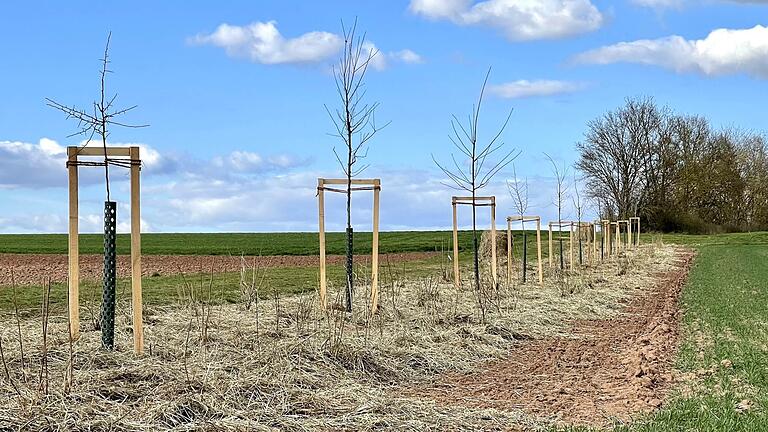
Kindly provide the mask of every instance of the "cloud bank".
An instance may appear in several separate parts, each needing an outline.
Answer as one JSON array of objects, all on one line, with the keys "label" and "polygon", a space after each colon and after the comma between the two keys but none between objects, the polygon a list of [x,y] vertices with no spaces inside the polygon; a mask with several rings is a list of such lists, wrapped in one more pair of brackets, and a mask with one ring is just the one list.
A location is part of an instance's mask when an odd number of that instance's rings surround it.
[{"label": "cloud bank", "polygon": [[[235,58],[243,58],[255,63],[267,65],[292,64],[313,64],[327,62],[339,55],[344,45],[344,40],[341,35],[323,31],[312,31],[293,37],[284,37],[278,29],[276,20],[265,22],[255,22],[242,26],[232,25],[225,23],[219,25],[212,33],[196,35],[188,40],[192,45],[210,45],[223,48],[228,56]],[[372,42],[366,40],[363,47],[366,52],[379,51],[372,61],[371,66],[377,70],[384,70],[392,61],[410,64],[423,62],[423,57],[409,49],[392,52],[380,52]]]},{"label": "cloud bank", "polygon": [[411,0],[409,10],[414,14],[433,20],[446,20],[462,26],[478,26],[494,28],[501,31],[509,40],[518,41],[565,38],[596,30],[602,26],[604,18],[601,12],[588,0],[488,0],[476,2],[469,0]]},{"label": "cloud bank", "polygon": [[717,76],[741,73],[763,79],[768,79],[768,27],[758,25],[750,29],[717,29],[708,34],[704,39],[689,40],[677,35],[658,39],[648,39],[619,43],[598,48],[578,55],[574,59],[580,63],[594,64],[633,63],[658,66],[680,73],[697,73],[708,76]]}]

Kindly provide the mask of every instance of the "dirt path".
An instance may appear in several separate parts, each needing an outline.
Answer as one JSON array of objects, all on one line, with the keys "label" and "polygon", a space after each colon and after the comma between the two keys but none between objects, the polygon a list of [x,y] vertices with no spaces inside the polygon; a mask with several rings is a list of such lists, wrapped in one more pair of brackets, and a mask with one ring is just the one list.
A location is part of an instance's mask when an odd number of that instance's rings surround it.
[{"label": "dirt path", "polygon": [[[68,268],[66,255],[44,254],[0,254],[0,286],[7,286],[11,284],[11,268],[16,283],[20,285],[40,284],[44,277],[51,277],[54,282],[66,282]],[[217,272],[236,272],[241,270],[241,257],[225,256],[193,256],[145,255],[142,259],[142,272],[143,276],[177,274],[181,272],[186,273],[208,272],[212,268]],[[252,265],[255,261],[260,267],[298,267],[319,265],[319,256],[261,256],[259,257],[246,257],[248,264]],[[80,255],[81,279],[100,279],[103,269],[103,257],[99,255]],[[436,252],[414,252],[408,253],[382,254],[379,261],[385,264],[388,260],[393,263],[421,260],[436,256]],[[128,277],[130,273],[130,256],[118,256],[118,277]],[[327,260],[329,265],[342,265],[346,257],[338,255],[328,255]],[[370,255],[362,255],[355,258],[355,264],[370,262]]]},{"label": "dirt path", "polygon": [[504,409],[521,409],[536,416],[570,424],[605,426],[616,420],[627,421],[641,413],[648,412],[660,406],[673,380],[672,365],[677,349],[679,322],[678,298],[692,261],[693,252],[680,250],[676,269],[659,276],[661,281],[649,291],[635,297],[626,305],[625,314],[613,319],[574,322],[572,331],[576,338],[552,338],[527,342],[512,350],[508,358],[486,364],[477,373],[445,376],[433,387],[422,394],[445,404]]}]

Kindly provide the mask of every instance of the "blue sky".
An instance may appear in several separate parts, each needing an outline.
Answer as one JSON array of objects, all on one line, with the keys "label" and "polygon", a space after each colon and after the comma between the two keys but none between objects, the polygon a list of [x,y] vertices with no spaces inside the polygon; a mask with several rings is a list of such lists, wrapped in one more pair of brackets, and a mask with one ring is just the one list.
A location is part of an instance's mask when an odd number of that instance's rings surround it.
[{"label": "blue sky", "polygon": [[[111,143],[143,145],[146,164],[143,174],[143,222],[145,231],[307,231],[316,230],[315,178],[341,176],[333,155],[332,126],[322,104],[337,105],[330,68],[338,56],[340,21],[357,19],[384,64],[368,73],[368,98],[381,103],[376,119],[393,122],[371,142],[366,176],[382,177],[382,228],[387,229],[429,229],[450,227],[450,190],[440,184],[445,180],[432,162],[431,155],[447,160],[451,151],[448,139],[451,115],[469,114],[486,70],[491,67],[491,91],[482,109],[481,137],[491,135],[510,109],[514,111],[503,142],[523,152],[515,162],[518,175],[530,181],[530,212],[553,219],[552,180],[543,151],[569,165],[577,158],[574,148],[590,120],[621,105],[625,97],[650,96],[680,112],[705,115],[717,126],[766,130],[764,107],[768,84],[768,1],[624,0],[507,0],[299,1],[283,0],[210,2],[4,2],[0,7],[0,96],[0,232],[64,232],[67,224],[66,179],[62,146],[79,144],[80,138],[66,138],[77,126],[44,103],[46,96],[69,105],[89,106],[98,92],[98,67],[107,33],[112,31],[110,93],[117,91],[119,106],[140,105],[125,120],[152,125],[143,129],[113,129]],[[81,222],[83,231],[98,231],[104,191],[98,171],[82,167]],[[514,212],[504,183],[512,169],[502,171],[486,192],[498,196],[500,217]],[[112,177],[124,228],[127,224],[127,173],[118,170]],[[354,220],[359,229],[370,227],[370,198],[361,193],[354,203]],[[341,196],[328,202],[328,227],[339,230],[343,224]]]}]

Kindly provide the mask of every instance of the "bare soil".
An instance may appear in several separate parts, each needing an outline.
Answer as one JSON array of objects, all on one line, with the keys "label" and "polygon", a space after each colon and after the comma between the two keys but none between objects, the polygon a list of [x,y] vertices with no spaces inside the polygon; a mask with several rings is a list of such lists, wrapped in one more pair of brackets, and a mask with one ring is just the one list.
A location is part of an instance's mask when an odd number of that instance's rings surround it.
[{"label": "bare soil", "polygon": [[661,406],[673,382],[673,361],[677,352],[680,316],[678,298],[687,276],[694,254],[688,250],[679,250],[675,269],[658,276],[660,281],[649,290],[640,292],[629,301],[621,315],[612,319],[575,321],[571,331],[574,337],[556,337],[527,341],[514,348],[507,358],[487,363],[476,372],[445,375],[433,386],[418,392],[442,404],[524,411],[535,416],[563,424],[602,426],[628,421]]},{"label": "bare soil", "polygon": [[[11,284],[11,268],[17,285],[30,285],[41,284],[45,277],[49,277],[55,282],[67,281],[68,261],[67,255],[57,254],[0,254],[0,286],[7,286]],[[147,255],[142,258],[142,275],[147,276],[161,276],[188,273],[208,272],[212,269],[216,272],[236,272],[241,270],[241,256]],[[255,262],[260,267],[276,268],[314,266],[319,265],[319,256],[289,256],[266,256],[246,257],[249,266]],[[95,254],[80,255],[80,279],[98,280],[103,274],[103,256]],[[380,255],[380,262],[404,262],[422,260],[435,256],[437,252],[413,252]],[[130,277],[130,256],[118,256],[118,277]],[[339,255],[327,255],[328,265],[342,265],[346,257]],[[366,264],[370,262],[370,255],[355,256],[355,263]]]}]

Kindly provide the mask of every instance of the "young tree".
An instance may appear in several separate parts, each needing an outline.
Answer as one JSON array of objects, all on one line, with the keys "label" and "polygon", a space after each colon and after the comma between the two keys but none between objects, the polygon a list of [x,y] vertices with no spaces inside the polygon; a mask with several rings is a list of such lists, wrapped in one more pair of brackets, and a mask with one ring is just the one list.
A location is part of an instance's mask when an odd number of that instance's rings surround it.
[{"label": "young tree", "polygon": [[579,190],[578,181],[576,174],[574,171],[573,178],[574,195],[572,196],[573,206],[577,219],[577,228],[579,251],[579,265],[583,264],[583,254],[582,231],[582,222],[584,210]]},{"label": "young tree", "polygon": [[564,163],[560,168],[549,154],[544,153],[545,156],[549,161],[552,167],[552,174],[554,175],[556,182],[556,189],[553,198],[553,205],[557,207],[558,235],[560,258],[560,269],[564,270],[563,241],[561,232],[562,222],[562,212],[566,201],[568,197],[568,186],[566,182],[566,179],[568,175],[568,169]]},{"label": "young tree", "polygon": [[[107,92],[106,80],[107,74],[112,72],[109,68],[109,48],[111,37],[111,31],[108,36],[101,62],[100,76],[100,94],[98,99],[92,103],[92,110],[81,109],[74,106],[70,107],[51,99],[47,98],[47,105],[66,114],[67,118],[71,118],[77,121],[78,131],[68,136],[83,136],[85,140],[84,148],[97,136],[100,141],[104,152],[103,163],[80,163],[87,165],[104,166],[106,197],[105,205],[103,294],[100,320],[102,333],[102,343],[105,348],[114,349],[115,290],[116,270],[116,262],[114,258],[116,246],[116,203],[111,200],[109,169],[110,165],[126,167],[131,167],[131,161],[112,159],[107,156],[107,141],[110,135],[109,129],[113,126],[132,128],[141,128],[149,125],[134,125],[116,120],[121,116],[134,109],[136,105],[120,109],[113,107],[118,93],[110,97]],[[115,216],[108,219],[107,214]]]},{"label": "young tree", "polygon": [[369,66],[378,53],[377,49],[371,49],[365,39],[367,34],[357,35],[357,20],[348,30],[342,22],[344,41],[343,50],[338,62],[332,69],[340,105],[332,111],[326,104],[325,108],[335,128],[335,132],[331,135],[341,140],[345,149],[343,157],[333,148],[334,153],[347,180],[346,201],[346,233],[347,237],[346,254],[346,311],[352,311],[352,298],[354,285],[353,276],[353,231],[351,220],[352,179],[362,173],[369,166],[358,163],[367,156],[367,144],[386,124],[381,127],[376,127],[375,114],[380,102],[366,103],[365,77]]},{"label": "young tree", "polygon": [[433,161],[442,172],[449,178],[450,182],[443,184],[454,189],[466,191],[471,194],[473,247],[473,257],[475,285],[483,321],[485,321],[485,310],[481,288],[479,265],[477,225],[476,220],[476,202],[477,192],[486,187],[496,174],[513,161],[520,154],[516,150],[504,151],[498,160],[492,161],[493,157],[504,147],[504,141],[499,141],[512,115],[512,109],[497,132],[485,143],[480,143],[479,132],[480,111],[486,85],[491,72],[489,68],[482,85],[477,103],[472,107],[472,111],[464,124],[453,114],[451,121],[451,133],[448,137],[453,145],[467,159],[460,161],[451,153],[451,165],[442,164],[432,155]]},{"label": "young tree", "polygon": [[526,177],[522,182],[517,177],[515,163],[512,164],[513,178],[512,182],[507,181],[507,185],[508,191],[513,201],[513,205],[517,213],[520,217],[521,223],[521,227],[523,231],[523,244],[522,267],[522,281],[526,283],[527,257],[527,233],[525,230],[525,221],[523,219],[528,208],[528,182]]}]

